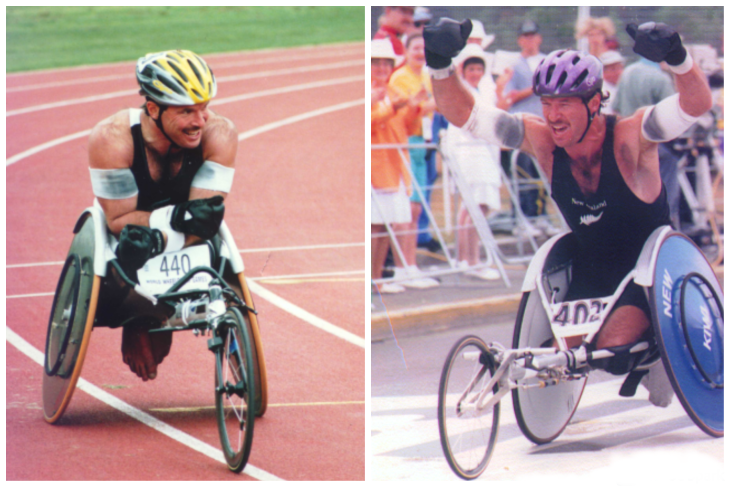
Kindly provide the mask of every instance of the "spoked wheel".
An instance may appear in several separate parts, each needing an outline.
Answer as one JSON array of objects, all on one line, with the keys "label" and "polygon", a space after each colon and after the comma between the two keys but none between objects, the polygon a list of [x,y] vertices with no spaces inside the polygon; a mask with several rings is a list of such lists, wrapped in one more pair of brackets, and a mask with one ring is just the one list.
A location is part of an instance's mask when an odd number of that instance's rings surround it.
[{"label": "spoked wheel", "polygon": [[[438,413],[439,429],[442,448],[449,465],[456,475],[467,480],[475,479],[484,472],[489,462],[497,439],[500,405],[496,404],[487,410],[477,410],[476,405],[478,395],[493,376],[495,367],[492,357],[483,341],[476,336],[467,336],[458,341],[451,350],[445,363],[440,379]],[[495,393],[499,390],[496,385],[491,393]]]},{"label": "spoked wheel", "polygon": [[216,358],[215,402],[217,419],[222,448],[230,470],[238,473],[243,470],[247,462],[252,444],[255,414],[253,403],[255,393],[254,370],[250,338],[243,317],[237,308],[229,308],[215,332],[215,337],[209,341],[209,348],[215,352]]}]

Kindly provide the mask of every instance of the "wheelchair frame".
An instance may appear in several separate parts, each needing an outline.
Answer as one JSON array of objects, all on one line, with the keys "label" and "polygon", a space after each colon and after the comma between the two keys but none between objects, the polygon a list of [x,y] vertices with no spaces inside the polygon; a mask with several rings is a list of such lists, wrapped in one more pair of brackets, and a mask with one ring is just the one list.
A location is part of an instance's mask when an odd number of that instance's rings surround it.
[{"label": "wheelchair frame", "polygon": [[[686,390],[710,400],[714,409],[722,398],[724,375],[722,368],[722,346],[724,335],[722,292],[709,264],[694,243],[669,227],[660,227],[653,232],[645,244],[635,267],[623,280],[613,295],[596,299],[561,302],[569,281],[566,268],[545,269],[548,258],[555,249],[558,254],[560,243],[569,233],[554,236],[539,249],[529,267],[523,283],[523,296],[516,323],[512,350],[497,343],[486,343],[474,336],[464,337],[453,346],[444,365],[440,381],[438,415],[442,448],[452,470],[463,479],[475,479],[487,468],[496,441],[500,400],[511,390],[518,425],[527,438],[538,444],[548,443],[561,434],[577,408],[593,361],[613,357],[614,353],[608,350],[591,350],[588,345],[598,332],[627,284],[632,280],[647,289],[656,341],[639,341],[629,351],[645,360],[633,370],[645,370],[662,360],[676,394],[690,417],[704,431],[714,437],[724,436],[721,406],[719,422],[712,411],[698,411],[698,402],[686,398]],[[695,331],[694,349],[700,349],[701,335],[712,321],[714,337],[719,338],[719,352],[702,359],[688,353],[681,357],[694,362],[690,367],[713,376],[711,381],[686,371],[682,377],[674,370],[664,338],[670,332],[660,321],[656,295],[657,285],[666,287],[667,282],[656,282],[660,252],[667,243],[696,251],[690,264],[699,268],[699,272],[687,272],[675,281],[682,281],[681,301],[689,274],[704,275],[702,284],[697,284],[695,293],[714,303],[716,309],[700,312],[703,319],[712,313],[712,320],[705,320],[702,331]],[[581,345],[573,350],[567,347],[565,338],[586,335]],[[544,289],[548,280],[564,272],[560,286]],[[461,419],[477,423],[471,430],[458,424]],[[557,348],[543,346],[547,338],[556,338]],[[461,367],[465,370],[458,385],[452,384]],[[678,326],[689,329],[692,324],[685,321]],[[680,293],[679,287],[672,284],[672,294]],[[688,348],[692,351],[693,343],[687,338]],[[676,337],[669,336],[667,344]],[[659,295],[667,292],[660,288]]]},{"label": "wheelchair frame", "polygon": [[[231,471],[241,472],[247,462],[253,431],[253,416],[263,416],[268,404],[266,367],[256,313],[251,294],[245,279],[243,261],[226,224],[222,222],[218,235],[221,239],[221,264],[219,270],[204,266],[191,269],[164,293],[155,295],[128,278],[116,260],[114,249],[117,244],[116,238],[108,232],[104,213],[97,203],[84,211],[74,227],[74,238],[60,278],[53,304],[46,343],[43,389],[44,416],[46,421],[53,424],[59,420],[69,404],[82,369],[95,320],[101,284],[110,267],[115,267],[119,276],[139,294],[154,303],[163,302],[174,311],[163,327],[149,332],[165,332],[191,330],[197,335],[207,332],[213,335],[207,345],[216,355],[216,406],[223,449]],[[226,428],[227,417],[231,415],[231,409],[219,402],[236,396],[243,401],[238,417],[246,437],[238,439],[242,452],[231,446]],[[180,287],[200,272],[209,274],[212,279],[208,288],[180,292]],[[241,296],[222,276],[228,271],[235,275],[241,290]],[[92,281],[91,288],[85,283],[90,277]],[[228,366],[220,365],[224,356]],[[230,374],[234,384],[227,381]],[[244,396],[252,391],[254,397]],[[59,296],[66,300],[59,304]]]}]

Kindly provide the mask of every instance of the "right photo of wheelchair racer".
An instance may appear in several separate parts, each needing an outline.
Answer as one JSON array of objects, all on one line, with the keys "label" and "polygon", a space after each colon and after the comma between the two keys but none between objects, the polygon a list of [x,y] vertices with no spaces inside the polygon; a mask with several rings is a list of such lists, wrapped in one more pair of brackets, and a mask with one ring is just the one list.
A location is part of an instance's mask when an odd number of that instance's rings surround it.
[{"label": "right photo of wheelchair racer", "polygon": [[[705,77],[682,44],[679,34],[670,26],[660,23],[629,24],[626,29],[633,40],[636,53],[653,62],[666,62],[675,79],[677,94],[621,119],[600,112],[608,97],[602,92],[603,78],[602,62],[590,54],[571,50],[558,50],[548,54],[535,71],[533,78],[533,92],[540,97],[544,119],[529,114],[513,114],[479,104],[458,79],[452,60],[464,47],[471,31],[471,21],[442,20],[424,30],[426,56],[438,109],[450,122],[476,136],[506,148],[518,149],[532,155],[538,162],[551,184],[552,196],[577,240],[577,248],[572,261],[572,279],[565,301],[611,295],[634,266],[645,242],[655,228],[671,224],[665,188],[660,177],[657,144],[676,138],[712,107],[711,93]],[[612,374],[623,375],[632,369],[628,349],[652,331],[648,304],[642,289],[632,282],[626,289],[591,345],[597,349],[609,349],[617,353],[610,361],[599,365]],[[659,390],[651,400],[655,405],[668,406],[672,391],[665,377],[664,395]],[[580,344],[579,339],[568,343],[571,348]]]},{"label": "right photo of wheelchair racer", "polygon": [[[141,109],[123,110],[98,123],[89,137],[90,174],[94,194],[105,214],[108,228],[119,240],[116,255],[124,271],[133,279],[148,259],[163,253],[175,251],[211,238],[216,235],[223,219],[225,197],[231,188],[238,142],[236,129],[231,121],[209,110],[208,104],[216,94],[216,80],[206,62],[191,51],[176,50],[150,54],[139,59],[136,66],[136,77],[145,103]],[[101,287],[96,326],[122,327],[122,360],[144,381],[156,378],[158,366],[171,349],[172,332],[149,334],[148,329],[157,328],[167,315],[125,284],[115,273],[103,280]]]}]

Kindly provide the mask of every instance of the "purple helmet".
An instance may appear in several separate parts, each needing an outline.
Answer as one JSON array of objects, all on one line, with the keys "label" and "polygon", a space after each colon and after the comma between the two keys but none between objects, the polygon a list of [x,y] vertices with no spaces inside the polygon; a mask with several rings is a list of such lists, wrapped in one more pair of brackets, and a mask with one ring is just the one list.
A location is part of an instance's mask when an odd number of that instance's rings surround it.
[{"label": "purple helmet", "polygon": [[585,99],[590,97],[602,89],[603,81],[603,65],[595,56],[582,52],[571,50],[558,50],[552,52],[545,57],[536,70],[533,76],[533,92],[538,96],[558,97],[577,96]]}]

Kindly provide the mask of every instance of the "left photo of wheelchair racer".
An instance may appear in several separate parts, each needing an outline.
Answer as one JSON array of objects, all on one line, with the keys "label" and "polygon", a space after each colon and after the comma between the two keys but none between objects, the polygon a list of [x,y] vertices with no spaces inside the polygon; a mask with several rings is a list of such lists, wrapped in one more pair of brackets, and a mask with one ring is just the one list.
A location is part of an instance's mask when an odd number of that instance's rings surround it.
[{"label": "left photo of wheelchair racer", "polygon": [[[119,262],[130,279],[137,280],[137,272],[148,259],[211,239],[217,234],[224,216],[224,200],[232,185],[238,140],[234,123],[208,109],[209,102],[216,94],[216,80],[210,68],[203,59],[190,51],[175,50],[149,54],[139,59],[136,66],[136,77],[145,100],[142,108],[122,110],[98,123],[91,132],[89,140],[89,167],[93,192],[105,215],[108,228],[119,240],[115,252]],[[165,311],[137,293],[113,270],[102,282],[95,326],[122,328],[122,359],[135,374],[145,381],[157,377],[157,367],[170,352],[173,332],[151,333],[147,330],[159,327],[167,318]]]}]

